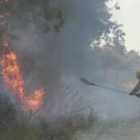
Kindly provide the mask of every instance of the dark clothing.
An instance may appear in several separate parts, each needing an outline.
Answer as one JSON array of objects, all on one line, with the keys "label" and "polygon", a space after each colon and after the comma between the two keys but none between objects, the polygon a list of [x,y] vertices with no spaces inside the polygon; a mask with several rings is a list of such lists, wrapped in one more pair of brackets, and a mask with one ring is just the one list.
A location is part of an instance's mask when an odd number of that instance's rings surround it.
[{"label": "dark clothing", "polygon": [[130,92],[130,95],[135,95],[139,97],[140,95],[140,93],[137,94],[137,93],[140,89],[140,79],[137,85],[136,85],[134,89]]}]

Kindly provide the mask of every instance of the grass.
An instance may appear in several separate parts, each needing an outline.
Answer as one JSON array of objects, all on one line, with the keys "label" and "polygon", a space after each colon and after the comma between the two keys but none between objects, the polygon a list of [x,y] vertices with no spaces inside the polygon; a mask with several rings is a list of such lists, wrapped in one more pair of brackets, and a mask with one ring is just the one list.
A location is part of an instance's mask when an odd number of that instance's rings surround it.
[{"label": "grass", "polygon": [[[22,112],[17,112],[16,107],[8,100],[7,99],[3,100],[0,99],[0,105],[1,103],[0,110],[0,140],[77,140],[75,139],[76,133],[80,130],[87,130],[91,125],[92,127],[95,121],[92,110],[90,110],[90,112],[85,115],[84,114],[80,114],[81,110],[85,109],[85,106],[81,103],[84,103],[83,98],[78,96],[78,91],[74,94],[71,95],[66,93],[70,92],[65,90],[59,97],[60,98],[54,99],[58,102],[54,102],[54,106],[50,106],[49,110],[44,110],[51,114],[52,113],[52,117],[53,117],[53,113],[55,115],[59,115],[52,121],[49,120],[46,114],[46,117],[41,117],[39,116],[35,117],[34,115],[30,116],[30,114],[20,113]],[[50,111],[55,108],[58,107],[58,112],[57,110],[55,114]],[[59,112],[64,112],[64,114],[62,113],[59,114]],[[68,113],[67,109],[69,109]],[[66,114],[67,112],[67,115],[63,115]],[[61,105],[64,104],[64,106]],[[75,103],[76,106],[74,106]],[[71,113],[74,112],[73,114]]]},{"label": "grass", "polygon": [[43,121],[38,124],[38,125],[30,123],[24,118],[24,120],[21,120],[12,125],[8,125],[4,127],[1,128],[0,135],[0,139],[3,140],[38,140],[72,140],[75,135],[77,130],[72,128],[71,121],[65,120],[61,121],[58,123],[51,124],[47,124],[44,122]]}]

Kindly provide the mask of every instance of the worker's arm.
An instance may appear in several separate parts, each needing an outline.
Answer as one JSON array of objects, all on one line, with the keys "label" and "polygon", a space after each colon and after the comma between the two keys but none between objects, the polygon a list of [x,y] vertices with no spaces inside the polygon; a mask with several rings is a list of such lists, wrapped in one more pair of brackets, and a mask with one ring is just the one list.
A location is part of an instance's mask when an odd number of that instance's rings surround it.
[{"label": "worker's arm", "polygon": [[133,95],[140,90],[140,81],[139,81],[135,88],[130,92],[130,95]]}]

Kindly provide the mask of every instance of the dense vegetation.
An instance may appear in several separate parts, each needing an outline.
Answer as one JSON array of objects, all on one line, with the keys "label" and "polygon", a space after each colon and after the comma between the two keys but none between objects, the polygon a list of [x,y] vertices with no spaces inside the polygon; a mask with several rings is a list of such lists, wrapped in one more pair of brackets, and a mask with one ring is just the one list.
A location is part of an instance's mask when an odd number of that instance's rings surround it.
[{"label": "dense vegetation", "polygon": [[91,127],[95,121],[95,117],[91,114],[90,113],[87,117],[80,115],[72,116],[66,117],[68,118],[63,117],[51,122],[46,120],[46,118],[35,117],[34,114],[26,113],[21,110],[15,106],[13,104],[10,99],[5,98],[2,94],[0,100],[1,107],[0,108],[0,139],[13,140],[19,140],[19,138],[22,140],[69,140],[73,140],[76,136],[76,132],[83,129],[87,129]]},{"label": "dense vegetation", "polygon": [[[59,81],[60,76],[63,72],[70,75],[72,74],[80,76],[85,72],[93,74],[93,78],[101,79],[104,82],[110,75],[107,74],[108,70],[120,70],[120,65],[123,70],[127,69],[127,67],[124,63],[130,64],[134,59],[139,61],[139,55],[135,52],[125,53],[124,38],[124,34],[120,28],[121,26],[117,23],[110,20],[111,15],[105,3],[108,0],[90,0],[88,1],[78,0],[12,0],[6,5],[0,5],[0,13],[10,12],[11,14],[9,21],[11,24],[11,42],[19,42],[14,47],[19,57],[19,61],[22,69],[29,83],[31,79],[32,79],[31,84],[28,83],[27,89],[31,86],[35,87],[39,85],[39,87],[43,85],[47,92],[43,100],[47,102],[47,107],[53,105],[56,98],[53,101],[52,94],[52,90],[55,84],[50,85],[51,81]],[[78,130],[87,129],[91,127],[96,120],[91,113],[87,117],[77,114],[73,116],[59,118],[56,122],[46,122],[46,118],[40,119],[35,123],[34,119],[39,119],[27,114],[25,115],[21,110],[17,109],[18,104],[4,97],[3,98],[3,90],[0,99],[0,140],[70,140],[74,139],[75,135]],[[103,49],[98,47],[101,45],[103,38],[106,42]],[[93,42],[93,50],[89,46],[89,40]],[[80,107],[81,103],[75,100],[76,105]],[[46,113],[50,114],[51,110],[56,108],[50,108]],[[65,32],[60,32],[66,24]],[[114,35],[112,39],[109,35],[110,32]],[[59,104],[64,100],[65,95],[63,99],[60,98]],[[69,98],[67,102],[71,102],[73,99]],[[0,36],[3,31],[0,27]],[[30,31],[30,26],[35,32]],[[19,34],[14,34],[17,29]],[[34,40],[34,33],[37,34]],[[35,81],[37,85],[33,85]],[[33,117],[33,121],[29,118]],[[111,80],[115,77],[110,77]],[[52,33],[50,36],[47,34]],[[34,47],[31,47],[32,43]],[[120,57],[124,59],[120,60]],[[114,60],[113,62],[109,60]]]}]

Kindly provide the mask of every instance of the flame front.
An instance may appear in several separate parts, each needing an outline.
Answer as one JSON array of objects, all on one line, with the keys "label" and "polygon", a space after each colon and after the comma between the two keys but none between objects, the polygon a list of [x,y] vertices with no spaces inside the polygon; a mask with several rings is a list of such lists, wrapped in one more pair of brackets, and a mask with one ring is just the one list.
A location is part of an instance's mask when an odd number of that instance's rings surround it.
[{"label": "flame front", "polygon": [[20,69],[17,62],[17,58],[15,53],[14,52],[10,52],[7,54],[3,54],[1,62],[2,68],[2,74],[4,81],[9,88],[14,92],[20,96],[18,97],[22,100],[24,100],[25,96],[24,98],[25,93],[24,88],[24,82],[21,72],[20,74]]},{"label": "flame front", "polygon": [[[9,40],[10,40],[9,34],[10,24],[8,23],[8,19],[10,15],[10,13],[9,12],[2,15],[0,15],[1,25],[5,30],[2,37],[2,44],[4,52],[1,59],[2,72],[2,76],[5,83],[10,90],[18,96],[21,102],[24,106],[25,108],[30,110],[35,111],[38,109],[41,104],[41,101],[44,94],[45,93],[43,88],[35,90],[34,94],[30,97],[27,97],[26,95],[25,86],[25,82],[19,66],[16,53],[12,50],[12,47]],[[9,2],[9,0],[1,0],[0,3],[1,4],[5,4]]]}]

